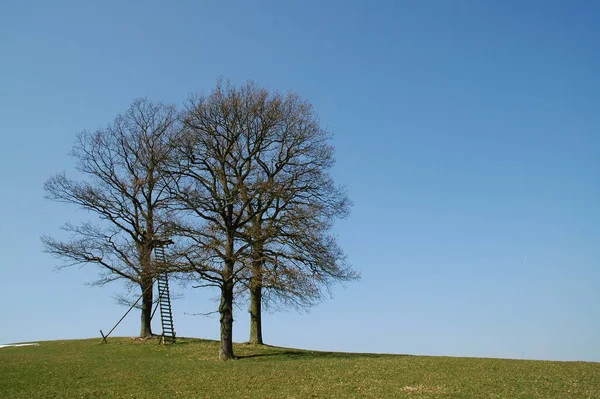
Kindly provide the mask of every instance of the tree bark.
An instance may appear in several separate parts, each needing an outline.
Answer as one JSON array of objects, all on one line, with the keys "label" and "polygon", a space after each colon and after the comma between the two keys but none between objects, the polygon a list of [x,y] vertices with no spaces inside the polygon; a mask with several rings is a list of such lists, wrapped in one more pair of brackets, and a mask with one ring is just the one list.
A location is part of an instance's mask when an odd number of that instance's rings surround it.
[{"label": "tree bark", "polygon": [[[230,226],[227,232],[226,251],[226,258],[224,261],[224,266],[222,275],[223,281],[221,288],[221,300],[219,308],[220,318],[220,348],[219,359],[224,361],[235,359],[233,351],[233,308],[234,286],[234,274],[235,260],[234,253],[235,231]],[[226,221],[227,225],[231,226],[233,215],[233,205],[228,203]]]},{"label": "tree bark", "polygon": [[151,320],[153,300],[153,295],[152,278],[144,277],[140,285],[143,295],[142,294],[141,317],[141,324],[140,337],[143,338],[149,337],[153,335],[152,330],[151,324]]},{"label": "tree bark", "polygon": [[256,260],[253,264],[253,274],[250,283],[250,332],[249,343],[264,345],[262,334],[262,290],[263,286],[262,277],[262,263]]},{"label": "tree bark", "polygon": [[234,297],[233,288],[234,288],[233,279],[227,278],[224,282],[221,288],[221,300],[219,308],[220,316],[220,347],[219,360],[230,360],[234,359],[233,346],[233,295]]}]

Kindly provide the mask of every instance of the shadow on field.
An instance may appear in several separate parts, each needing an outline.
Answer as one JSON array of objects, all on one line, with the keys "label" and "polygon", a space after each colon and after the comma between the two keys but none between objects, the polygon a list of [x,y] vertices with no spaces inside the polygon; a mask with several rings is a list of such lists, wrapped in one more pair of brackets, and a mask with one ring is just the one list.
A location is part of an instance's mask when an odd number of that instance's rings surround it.
[{"label": "shadow on field", "polygon": [[[236,359],[242,360],[245,359],[269,357],[275,359],[312,359],[325,358],[336,359],[377,358],[414,356],[407,354],[384,354],[333,352],[304,350],[267,345],[257,345],[245,343],[235,344],[235,352],[256,352],[248,354],[236,354]],[[200,338],[185,338],[181,337],[175,345],[206,344],[211,344],[218,345],[220,341]]]},{"label": "shadow on field", "polygon": [[[412,356],[410,355],[375,354],[365,353],[355,353],[333,352],[307,351],[295,350],[283,350],[285,351],[276,352],[262,353],[247,355],[240,355],[235,357],[240,360],[245,359],[263,357],[277,357],[293,359],[304,358],[324,358],[341,359],[350,358],[354,359],[359,358],[378,358],[402,356]],[[276,346],[271,348],[277,348]]]},{"label": "shadow on field", "polygon": [[209,343],[218,344],[219,341],[207,339],[197,338],[177,337],[176,345],[180,346],[181,345],[195,344],[204,343]]}]

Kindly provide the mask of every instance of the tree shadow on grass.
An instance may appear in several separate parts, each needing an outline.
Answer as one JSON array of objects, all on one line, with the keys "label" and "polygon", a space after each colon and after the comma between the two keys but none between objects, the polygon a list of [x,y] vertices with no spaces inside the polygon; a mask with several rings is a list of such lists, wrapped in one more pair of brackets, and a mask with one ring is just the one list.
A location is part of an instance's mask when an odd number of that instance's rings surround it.
[{"label": "tree shadow on grass", "polygon": [[[400,354],[383,354],[361,353],[330,352],[313,351],[292,350],[286,350],[262,353],[258,353],[246,355],[239,355],[235,357],[241,360],[245,359],[267,357],[278,357],[284,359],[296,359],[325,358],[338,359],[375,358],[379,358],[403,356],[410,356],[412,355]],[[284,349],[286,348],[270,347],[276,349]]]},{"label": "tree shadow on grass", "polygon": [[[258,358],[291,359],[316,359],[320,358],[343,359],[370,358],[368,359],[404,356],[414,356],[406,354],[384,354],[362,353],[333,352],[304,350],[267,345],[256,345],[245,343],[239,343],[234,345],[236,353],[245,352],[255,352],[248,354],[240,354],[236,355],[236,359],[240,360]],[[180,337],[175,345],[206,344],[219,344],[218,340],[205,339],[199,338],[190,338]]]},{"label": "tree shadow on grass", "polygon": [[179,346],[179,345],[198,344],[206,344],[208,343],[217,344],[220,342],[216,340],[197,338],[196,338],[177,337],[176,343],[175,344]]}]

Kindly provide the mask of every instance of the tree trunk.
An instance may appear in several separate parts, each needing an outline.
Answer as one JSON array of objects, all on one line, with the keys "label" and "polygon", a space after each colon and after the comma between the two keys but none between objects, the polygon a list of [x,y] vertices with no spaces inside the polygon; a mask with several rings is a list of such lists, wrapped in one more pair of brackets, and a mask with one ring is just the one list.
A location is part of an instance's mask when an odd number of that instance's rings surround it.
[{"label": "tree trunk", "polygon": [[143,338],[149,337],[153,335],[152,333],[151,320],[153,300],[153,295],[152,278],[146,278],[142,278],[142,282],[140,286],[143,293],[142,297],[141,314],[141,324],[140,337]]},{"label": "tree trunk", "polygon": [[250,334],[249,343],[264,345],[262,334],[262,277],[262,265],[260,261],[256,261],[253,265],[253,274],[250,283]]},{"label": "tree trunk", "polygon": [[220,316],[220,347],[219,360],[230,360],[234,359],[233,346],[233,339],[232,335],[233,331],[233,280],[229,278],[223,283],[221,290],[221,300],[219,308]]},{"label": "tree trunk", "polygon": [[[235,232],[233,228],[229,227],[227,232],[226,251],[226,258],[224,259],[223,272],[222,271],[223,282],[221,286],[221,299],[219,308],[220,318],[220,346],[219,359],[223,361],[235,359],[233,351],[233,308],[234,286],[234,273],[235,261],[234,252]],[[231,226],[233,214],[233,205],[228,203],[227,208],[226,225]]]}]

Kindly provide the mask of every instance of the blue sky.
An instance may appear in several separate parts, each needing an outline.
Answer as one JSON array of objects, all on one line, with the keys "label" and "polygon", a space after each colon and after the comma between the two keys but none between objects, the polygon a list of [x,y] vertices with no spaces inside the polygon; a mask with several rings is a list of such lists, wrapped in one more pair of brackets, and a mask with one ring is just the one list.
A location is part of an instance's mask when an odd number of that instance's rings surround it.
[{"label": "blue sky", "polygon": [[[263,325],[267,344],[328,350],[464,356],[600,361],[600,127],[600,7],[595,1],[307,1],[103,2],[7,0],[0,5],[0,179],[3,188],[0,200],[0,343],[99,336],[98,329],[108,330],[125,310],[111,298],[122,286],[88,287],[97,274],[93,268],[53,271],[58,261],[41,252],[40,235],[59,234],[60,224],[90,218],[68,206],[43,200],[43,183],[53,173],[74,169],[68,153],[77,132],[107,124],[138,96],[181,104],[191,92],[209,92],[221,76],[238,83],[251,79],[272,90],[294,90],[313,103],[323,125],[335,133],[336,181],[346,185],[354,204],[351,216],[335,226],[340,242],[363,280],[335,289],[335,296],[304,315],[293,312],[267,314]],[[218,318],[188,315],[215,310],[212,292],[195,290],[174,303],[176,330],[182,336],[218,337]],[[237,309],[234,339],[243,342],[248,336],[248,311]],[[116,335],[136,335],[139,316],[131,314],[117,330]]]}]

